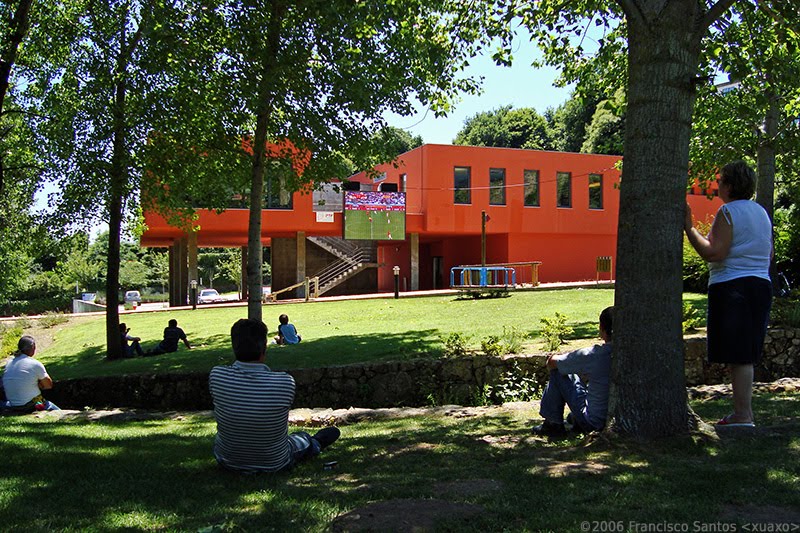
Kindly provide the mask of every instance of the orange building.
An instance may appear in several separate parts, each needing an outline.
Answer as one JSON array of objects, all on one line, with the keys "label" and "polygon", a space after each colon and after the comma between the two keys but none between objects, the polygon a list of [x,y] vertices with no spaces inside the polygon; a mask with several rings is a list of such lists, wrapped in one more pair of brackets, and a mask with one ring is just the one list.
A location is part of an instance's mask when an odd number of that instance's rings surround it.
[{"label": "orange building", "polygon": [[[401,290],[448,288],[451,267],[482,263],[482,212],[486,212],[485,246],[486,264],[539,262],[538,279],[543,282],[595,280],[598,256],[615,256],[619,191],[619,157],[516,149],[427,144],[401,155],[394,163],[379,166],[374,174],[359,174],[350,179],[362,190],[396,190],[406,193],[406,238],[385,240],[364,246],[364,241],[343,242],[341,193],[330,191],[290,195],[292,201],[263,210],[262,238],[265,244],[271,246],[273,291],[325,272],[349,267],[343,253],[360,253],[361,267],[346,274],[345,281],[328,293],[386,292],[394,290],[393,266],[400,266]],[[248,210],[230,209],[220,214],[209,211],[200,212],[198,234],[188,236],[153,213],[144,213],[148,228],[142,238],[142,246],[169,246],[173,256],[174,272],[180,279],[185,256],[191,264],[191,250],[199,246],[247,246]],[[687,197],[698,220],[714,214],[721,203],[716,196],[710,200],[696,188]],[[517,266],[517,282],[530,282],[530,268]]]}]

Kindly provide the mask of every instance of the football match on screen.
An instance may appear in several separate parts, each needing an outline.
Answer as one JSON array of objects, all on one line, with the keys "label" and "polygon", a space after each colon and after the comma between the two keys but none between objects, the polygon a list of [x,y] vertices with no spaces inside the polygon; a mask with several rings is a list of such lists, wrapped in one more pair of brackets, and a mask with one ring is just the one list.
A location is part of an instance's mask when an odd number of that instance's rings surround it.
[{"label": "football match on screen", "polygon": [[406,204],[405,192],[357,191],[344,191],[344,238],[355,240],[405,240]]}]

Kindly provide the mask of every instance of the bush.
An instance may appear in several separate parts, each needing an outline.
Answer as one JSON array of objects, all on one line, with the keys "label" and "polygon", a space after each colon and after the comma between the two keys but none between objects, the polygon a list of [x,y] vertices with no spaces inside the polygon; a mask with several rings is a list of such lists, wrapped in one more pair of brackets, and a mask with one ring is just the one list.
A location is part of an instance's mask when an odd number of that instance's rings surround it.
[{"label": "bush", "polygon": [[524,341],[527,337],[527,336],[515,327],[510,327],[508,328],[504,327],[502,337],[505,348],[505,353],[516,354],[521,352]]},{"label": "bush", "polygon": [[0,330],[0,335],[2,335],[2,339],[0,341],[0,359],[4,359],[12,355],[16,352],[19,339],[23,334],[23,328],[16,325],[10,327],[5,325]]},{"label": "bush", "polygon": [[448,356],[461,356],[466,355],[468,351],[467,347],[469,336],[459,333],[454,333],[449,334],[443,341],[444,344],[443,355]]},{"label": "bush", "polygon": [[[684,234],[683,243],[683,288],[684,292],[692,292],[703,293],[707,292],[709,276],[708,264],[697,253],[689,242],[687,237]],[[711,223],[707,221],[703,222],[697,221],[695,226],[701,234],[706,235],[710,231]]]},{"label": "bush", "polygon": [[682,325],[683,333],[694,330],[703,325],[704,321],[703,317],[700,314],[689,302],[683,302]]},{"label": "bush", "polygon": [[502,355],[505,353],[503,344],[498,336],[494,335],[491,335],[481,342],[481,346],[482,350],[486,355],[491,356],[497,356]]},{"label": "bush", "polygon": [[503,374],[500,380],[496,385],[485,387],[485,395],[498,402],[503,403],[517,401],[529,401],[536,400],[541,398],[541,391],[535,377],[526,376],[515,362],[510,370]]},{"label": "bush", "polygon": [[58,312],[45,312],[39,321],[40,325],[45,328],[49,328],[53,327],[57,325],[66,323],[69,321],[69,317],[62,313]]},{"label": "bush", "polygon": [[794,298],[776,298],[773,302],[771,313],[771,323],[774,325],[787,327],[800,328],[800,301]]},{"label": "bush", "polygon": [[485,340],[481,342],[482,351],[487,355],[492,356],[496,356],[520,352],[522,348],[523,343],[526,336],[515,327],[503,327],[503,332],[501,336],[491,335]]},{"label": "bush", "polygon": [[545,317],[541,318],[542,327],[541,334],[545,342],[545,350],[551,352],[557,350],[564,342],[564,338],[574,332],[573,328],[566,325],[566,315],[556,312],[553,318]]}]

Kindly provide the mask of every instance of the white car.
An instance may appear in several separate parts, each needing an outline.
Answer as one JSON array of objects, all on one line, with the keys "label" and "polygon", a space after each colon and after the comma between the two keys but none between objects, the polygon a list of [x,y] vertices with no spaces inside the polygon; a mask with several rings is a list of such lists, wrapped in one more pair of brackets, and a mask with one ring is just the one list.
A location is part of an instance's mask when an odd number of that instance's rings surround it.
[{"label": "white car", "polygon": [[197,304],[215,303],[225,301],[221,296],[216,289],[203,289],[198,293],[197,300]]}]

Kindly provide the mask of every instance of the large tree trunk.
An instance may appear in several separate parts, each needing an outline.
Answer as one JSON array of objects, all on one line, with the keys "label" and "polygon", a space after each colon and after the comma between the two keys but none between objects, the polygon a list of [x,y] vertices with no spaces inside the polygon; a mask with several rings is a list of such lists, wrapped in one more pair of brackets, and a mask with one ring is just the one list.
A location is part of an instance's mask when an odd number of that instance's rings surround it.
[{"label": "large tree trunk", "polygon": [[771,220],[773,219],[774,207],[774,188],[776,168],[776,153],[775,140],[777,136],[780,112],[778,100],[772,89],[767,88],[765,94],[769,103],[757,149],[758,179],[757,183],[756,200],[767,212]]},{"label": "large tree trunk", "polygon": [[261,300],[263,279],[262,270],[263,247],[261,238],[262,220],[262,209],[266,131],[266,115],[258,114],[253,147],[253,166],[252,170],[248,236],[247,269],[248,301],[248,318],[256,320],[262,320],[262,304]]},{"label": "large tree trunk", "polygon": [[646,9],[626,13],[628,24],[629,63],[629,85],[623,168],[621,181],[617,255],[617,277],[615,305],[613,389],[610,413],[617,429],[646,439],[688,431],[688,414],[684,370],[682,328],[682,226],[685,209],[690,134],[700,42],[692,23],[698,14],[697,1],[672,0],[658,12],[648,13]]},{"label": "large tree trunk", "polygon": [[[756,195],[756,201],[766,210],[771,222],[774,216],[774,196],[776,165],[776,148],[775,144],[778,131],[778,125],[780,114],[778,98],[771,87],[767,87],[765,94],[768,100],[767,110],[757,149],[757,157],[758,175]],[[774,255],[770,265],[770,275],[773,280],[777,279],[778,273]],[[780,291],[780,285],[776,283],[772,286],[775,291]],[[767,80],[771,79],[768,73]]]},{"label": "large tree trunk", "polygon": [[[19,47],[23,40],[27,34],[30,24],[29,17],[31,6],[34,0],[21,0],[18,5],[14,15],[9,24],[9,28],[10,34],[7,41],[7,46],[0,51],[0,117],[4,116],[4,105],[9,86],[11,70],[16,60]],[[4,158],[0,156],[0,197],[5,192],[5,172]]]},{"label": "large tree trunk", "polygon": [[261,50],[262,64],[255,135],[253,141],[253,165],[251,177],[251,186],[247,256],[248,318],[262,321],[263,247],[261,239],[262,217],[262,210],[268,122],[274,107],[274,91],[271,85],[272,74],[276,66],[276,58],[280,51],[281,39],[281,29],[286,10],[285,4],[279,0],[272,0],[269,4],[270,14],[267,26],[267,36],[263,50]]}]

